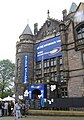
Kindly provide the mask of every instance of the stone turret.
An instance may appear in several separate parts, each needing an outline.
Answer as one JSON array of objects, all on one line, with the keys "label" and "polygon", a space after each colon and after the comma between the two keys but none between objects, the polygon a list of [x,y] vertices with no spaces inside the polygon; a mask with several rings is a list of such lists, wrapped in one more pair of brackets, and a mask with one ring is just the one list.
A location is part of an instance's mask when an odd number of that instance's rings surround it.
[{"label": "stone turret", "polygon": [[33,78],[34,74],[33,76],[34,61],[34,54],[33,49],[34,51],[33,35],[30,28],[28,24],[27,25],[24,30],[23,32],[19,37],[20,41],[18,43],[17,41],[16,48],[16,69],[15,74],[16,72],[15,79],[15,80],[16,85],[17,83],[16,88],[17,86],[16,91],[18,91],[17,95],[16,93],[16,97],[17,99],[18,95],[22,95],[23,96],[25,89],[29,89],[27,88],[28,84],[32,82]]}]

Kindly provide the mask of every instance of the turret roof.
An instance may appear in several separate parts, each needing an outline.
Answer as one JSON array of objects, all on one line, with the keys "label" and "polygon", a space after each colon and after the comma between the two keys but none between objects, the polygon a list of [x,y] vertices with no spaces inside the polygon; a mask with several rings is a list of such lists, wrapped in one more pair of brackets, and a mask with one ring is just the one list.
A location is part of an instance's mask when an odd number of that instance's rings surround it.
[{"label": "turret roof", "polygon": [[70,8],[69,13],[74,12],[76,11],[77,7],[77,5],[73,2]]},{"label": "turret roof", "polygon": [[28,23],[24,30],[22,34],[22,35],[27,34],[32,35],[32,32],[29,26],[29,25]]}]

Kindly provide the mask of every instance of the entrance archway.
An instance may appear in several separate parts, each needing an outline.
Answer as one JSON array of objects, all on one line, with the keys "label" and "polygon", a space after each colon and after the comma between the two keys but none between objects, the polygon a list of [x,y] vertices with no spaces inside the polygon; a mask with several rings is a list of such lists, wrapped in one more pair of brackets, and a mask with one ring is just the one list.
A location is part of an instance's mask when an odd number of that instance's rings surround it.
[{"label": "entrance archway", "polygon": [[34,89],[32,92],[32,99],[38,99],[38,95],[41,95],[41,91],[37,89]]}]

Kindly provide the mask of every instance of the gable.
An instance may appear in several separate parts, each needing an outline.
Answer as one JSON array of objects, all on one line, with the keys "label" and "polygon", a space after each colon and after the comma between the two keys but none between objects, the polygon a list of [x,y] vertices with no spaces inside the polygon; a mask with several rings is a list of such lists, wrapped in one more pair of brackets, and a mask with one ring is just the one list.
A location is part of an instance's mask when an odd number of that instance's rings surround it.
[{"label": "gable", "polygon": [[55,33],[59,32],[59,23],[61,22],[53,19],[49,19],[45,21],[45,22],[38,32],[36,36],[36,39],[40,39],[52,34]]}]

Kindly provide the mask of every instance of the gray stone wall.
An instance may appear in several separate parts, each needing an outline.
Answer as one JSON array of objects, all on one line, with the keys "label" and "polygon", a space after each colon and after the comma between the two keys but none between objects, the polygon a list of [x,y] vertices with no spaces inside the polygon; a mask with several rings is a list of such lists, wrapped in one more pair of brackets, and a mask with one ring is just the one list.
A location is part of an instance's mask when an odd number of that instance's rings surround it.
[{"label": "gray stone wall", "polygon": [[[34,45],[32,40],[23,40],[25,41],[20,41],[18,42],[16,48],[17,46],[16,55],[16,78],[14,79],[16,79],[15,83],[16,81],[17,90],[18,94],[17,92],[17,98],[19,94],[20,95],[24,95],[23,94],[25,88],[25,85],[22,84],[23,79],[24,75],[23,77],[24,73],[24,56],[27,55],[28,57],[28,84],[31,83],[34,77],[34,63],[33,65],[34,61],[34,54],[33,49],[34,51]],[[27,85],[26,85],[27,87],[29,86]]]},{"label": "gray stone wall", "polygon": [[71,23],[67,31],[68,32],[67,47],[68,53],[67,51],[68,57],[68,61],[69,73],[68,88],[68,93],[69,97],[82,97],[83,95],[83,91],[81,85],[84,85],[83,81],[84,77],[83,78],[84,72],[84,68],[83,70],[82,62],[81,51],[76,51],[75,48],[75,43],[74,34],[73,30],[74,32],[73,28],[72,23]]}]

